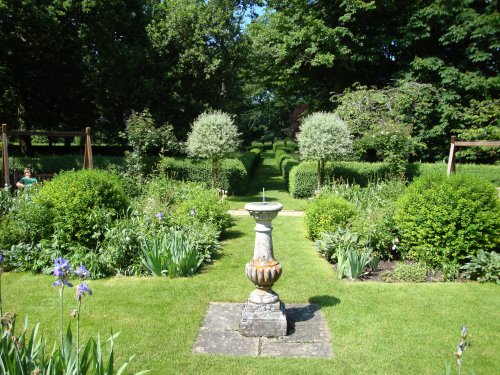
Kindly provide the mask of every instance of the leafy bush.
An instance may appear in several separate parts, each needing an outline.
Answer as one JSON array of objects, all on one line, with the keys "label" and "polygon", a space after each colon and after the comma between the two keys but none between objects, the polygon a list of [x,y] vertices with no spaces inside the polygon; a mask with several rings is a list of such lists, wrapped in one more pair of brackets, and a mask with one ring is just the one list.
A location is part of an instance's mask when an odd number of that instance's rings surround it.
[{"label": "leafy bush", "polygon": [[405,254],[410,257],[423,262],[432,267],[448,262],[463,263],[467,256],[475,255],[480,250],[486,251],[499,248],[500,242],[498,235],[500,231],[500,205],[495,188],[488,182],[479,178],[459,174],[448,177],[440,175],[427,175],[420,178],[411,184],[398,202],[398,207],[396,215],[396,223],[402,242],[402,247]]},{"label": "leafy bush", "polygon": [[308,238],[315,240],[319,238],[321,232],[331,231],[336,230],[338,226],[346,227],[350,219],[356,215],[357,211],[354,205],[342,198],[331,195],[323,195],[314,199],[307,208],[305,214],[305,223]]},{"label": "leafy bush", "polygon": [[336,270],[338,278],[341,279],[345,276],[352,280],[360,277],[364,272],[368,264],[372,262],[372,252],[370,248],[362,245],[358,235],[350,230],[339,227],[333,232],[321,232],[321,240],[316,241],[316,247],[321,254],[334,263],[337,263]]},{"label": "leafy bush", "polygon": [[143,212],[149,217],[153,217],[159,212],[163,212],[169,225],[182,226],[196,222],[204,224],[212,224],[217,230],[222,231],[231,225],[231,218],[228,212],[228,204],[220,198],[215,191],[207,189],[202,184],[174,181],[164,177],[158,177],[150,181],[146,195],[139,204]]},{"label": "leafy bush", "polygon": [[[184,159],[165,157],[160,160],[158,167],[159,171],[170,177],[171,179],[204,183],[210,187],[211,175],[211,167],[209,161],[198,161],[190,159]],[[242,162],[236,159],[224,159],[219,169],[216,188],[225,190],[238,195],[242,195],[245,193],[248,180],[248,174]]]},{"label": "leafy bush", "polygon": [[467,257],[468,261],[461,269],[465,278],[476,280],[480,282],[495,282],[496,284],[500,284],[500,254],[493,251],[489,253],[481,250],[475,255],[469,256]]},{"label": "leafy bush", "polygon": [[74,172],[64,172],[44,184],[38,193],[33,198],[34,207],[38,210],[32,213],[31,219],[36,218],[41,212],[51,218],[52,228],[57,228],[67,235],[68,239],[90,248],[94,248],[103,237],[99,232],[107,221],[115,217],[126,209],[129,203],[123,182],[117,175],[108,172],[97,170],[83,170]]},{"label": "leafy bush", "polygon": [[371,182],[365,187],[343,183],[334,183],[330,187],[323,189],[323,193],[336,195],[345,199],[357,207],[359,214],[353,219],[351,223],[353,231],[359,234],[363,246],[370,247],[379,258],[390,259],[396,256],[397,244],[398,241],[394,219],[394,215],[396,210],[396,201],[404,191],[406,187],[404,181],[396,179],[392,180]]}]

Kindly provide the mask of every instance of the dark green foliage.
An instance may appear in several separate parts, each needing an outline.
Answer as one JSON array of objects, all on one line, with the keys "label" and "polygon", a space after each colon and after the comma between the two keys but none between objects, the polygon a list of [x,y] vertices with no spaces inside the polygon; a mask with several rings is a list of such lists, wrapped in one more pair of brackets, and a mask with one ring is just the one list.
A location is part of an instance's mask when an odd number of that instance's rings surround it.
[{"label": "dark green foliage", "polygon": [[482,282],[495,282],[496,284],[500,284],[500,253],[493,251],[489,253],[481,250],[475,255],[469,256],[467,257],[468,261],[461,269],[464,277]]},{"label": "dark green foliage", "polygon": [[346,227],[348,223],[357,213],[356,207],[344,199],[342,198],[331,195],[323,195],[314,199],[308,207],[305,214],[305,224],[308,238],[314,240],[319,239],[321,232],[332,231],[336,230],[339,226]]},{"label": "dark green foliage", "polygon": [[[210,185],[211,179],[211,166],[210,161],[201,161],[189,159],[183,159],[167,157],[161,159],[158,165],[158,170],[173,179],[186,181],[201,182]],[[245,194],[248,177],[247,171],[240,160],[234,159],[224,159],[221,164],[220,169],[218,172],[217,188],[225,190],[238,195]]]},{"label": "dark green foliage", "polygon": [[486,251],[499,248],[500,242],[498,234],[500,232],[500,203],[497,197],[497,192],[490,183],[480,178],[458,174],[448,177],[441,175],[425,175],[418,179],[410,185],[398,202],[398,208],[396,216],[396,224],[401,238],[403,253],[409,257],[422,261],[432,267],[437,267],[441,264],[448,262],[463,263],[467,256],[475,255],[480,250]]},{"label": "dark green foliage", "polygon": [[98,170],[83,170],[75,172],[63,172],[50,181],[46,182],[32,200],[36,209],[31,217],[35,219],[37,215],[44,214],[50,216],[50,224],[52,228],[56,228],[66,236],[69,241],[74,241],[84,246],[94,248],[103,236],[101,231],[106,222],[116,217],[128,207],[129,201],[122,178],[112,173]]}]

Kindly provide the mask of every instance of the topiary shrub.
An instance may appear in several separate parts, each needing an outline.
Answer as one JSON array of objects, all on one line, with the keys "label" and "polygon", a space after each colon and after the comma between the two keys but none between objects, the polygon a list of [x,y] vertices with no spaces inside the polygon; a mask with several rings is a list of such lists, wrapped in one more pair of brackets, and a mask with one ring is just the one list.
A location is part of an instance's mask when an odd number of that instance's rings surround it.
[{"label": "topiary shrub", "polygon": [[123,181],[119,176],[109,172],[98,170],[82,170],[76,171],[63,172],[44,184],[38,193],[33,198],[33,203],[39,211],[50,217],[52,226],[65,234],[69,241],[74,241],[86,247],[94,248],[100,239],[98,235],[105,223],[111,220],[128,207],[129,202]]},{"label": "topiary shrub", "polygon": [[469,256],[474,255],[481,250],[487,251],[499,248],[500,242],[500,204],[494,187],[488,182],[480,178],[457,174],[449,177],[441,175],[425,175],[413,182],[399,200],[396,215],[396,224],[401,240],[402,252],[407,256],[423,262],[432,267],[436,267],[444,263],[462,263]]},{"label": "topiary shrub", "polygon": [[358,213],[355,206],[343,198],[332,195],[322,195],[312,201],[306,210],[305,215],[305,222],[307,235],[308,239],[317,240],[322,232],[335,231],[339,226],[346,227],[350,219]]}]

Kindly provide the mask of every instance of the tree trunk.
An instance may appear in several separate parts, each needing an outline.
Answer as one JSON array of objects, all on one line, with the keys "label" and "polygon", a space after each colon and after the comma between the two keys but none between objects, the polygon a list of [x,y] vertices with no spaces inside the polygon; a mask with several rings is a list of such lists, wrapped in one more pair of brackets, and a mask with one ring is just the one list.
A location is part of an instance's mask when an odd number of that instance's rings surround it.
[{"label": "tree trunk", "polygon": [[317,165],[317,190],[318,194],[320,192],[323,180],[323,174],[324,164],[322,160],[318,160]]},{"label": "tree trunk", "polygon": [[212,189],[214,189],[216,188],[217,176],[217,166],[218,162],[216,159],[212,159]]}]

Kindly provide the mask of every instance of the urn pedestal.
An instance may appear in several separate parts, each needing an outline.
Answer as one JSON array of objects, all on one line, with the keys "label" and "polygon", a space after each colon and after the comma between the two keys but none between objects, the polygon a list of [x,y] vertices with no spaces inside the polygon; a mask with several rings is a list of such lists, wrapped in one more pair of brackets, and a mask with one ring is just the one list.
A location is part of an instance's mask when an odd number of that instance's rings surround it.
[{"label": "urn pedestal", "polygon": [[246,275],[255,285],[256,289],[251,292],[242,313],[239,329],[240,333],[245,336],[263,336],[270,337],[285,336],[287,332],[287,318],[284,304],[280,300],[278,294],[272,290],[273,284],[278,280],[282,271],[281,264],[273,258],[272,227],[271,222],[283,207],[281,203],[262,203],[247,203],[245,208],[256,221],[255,231],[256,233],[253,259],[245,267]]}]

